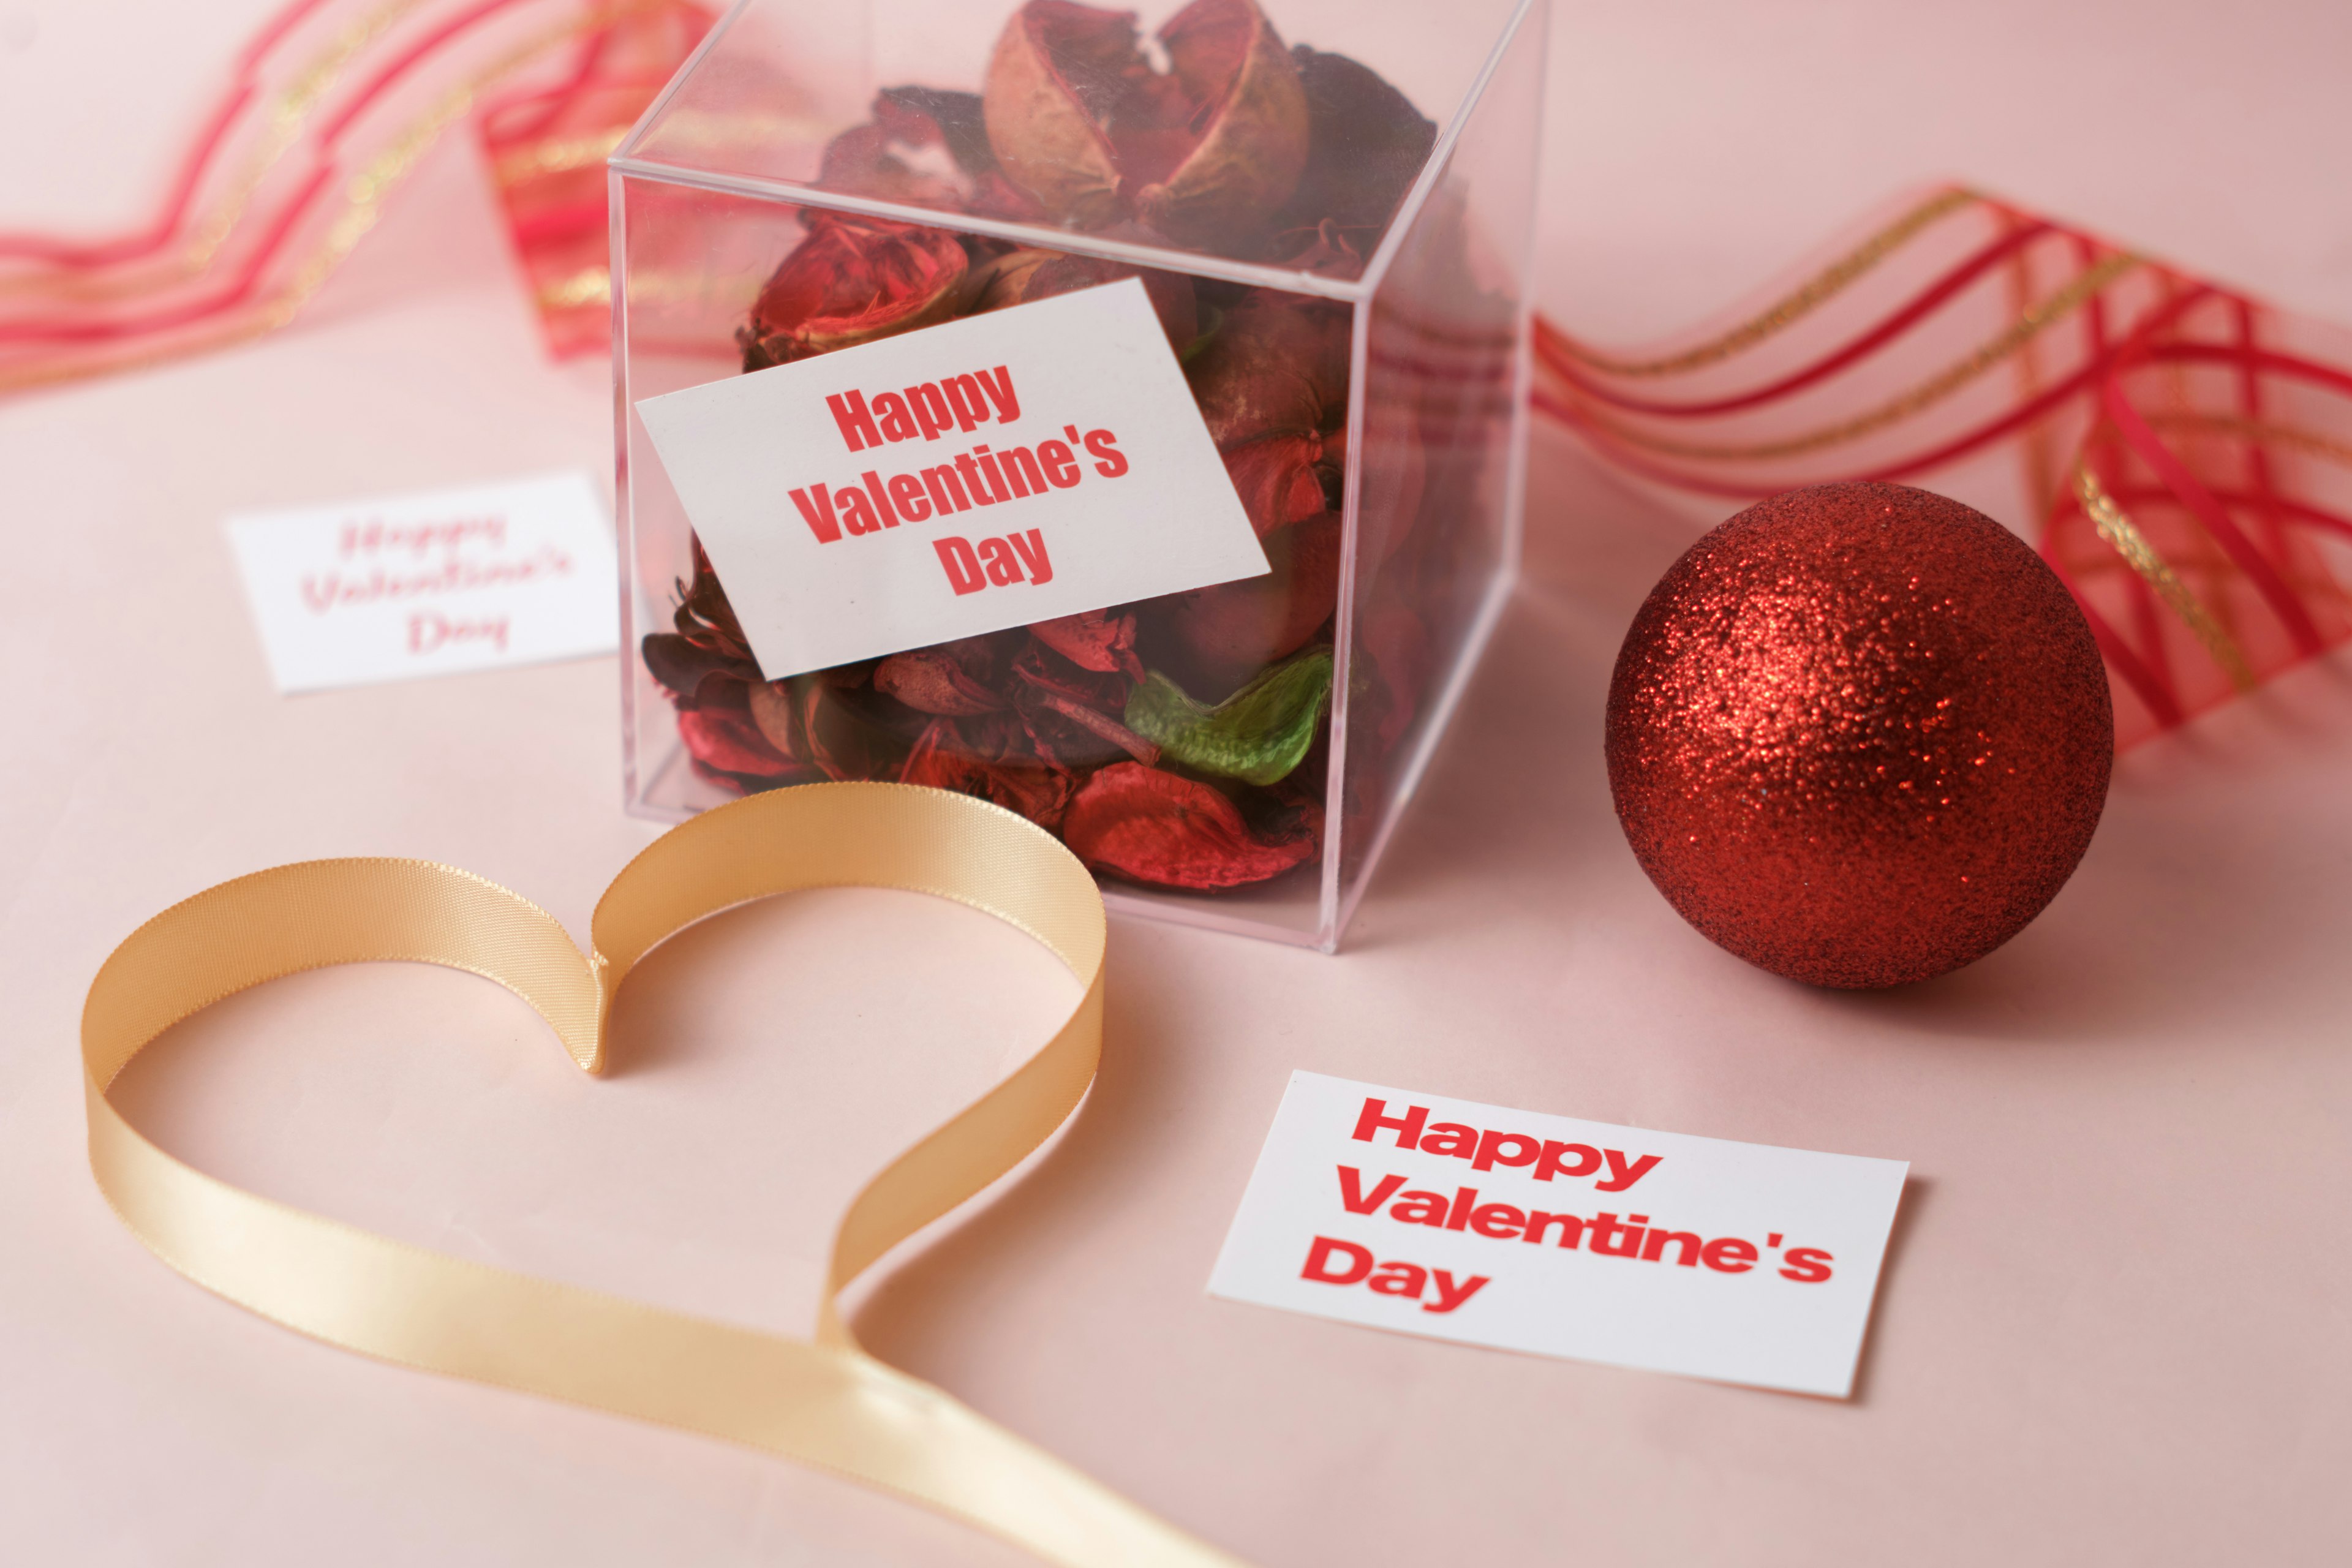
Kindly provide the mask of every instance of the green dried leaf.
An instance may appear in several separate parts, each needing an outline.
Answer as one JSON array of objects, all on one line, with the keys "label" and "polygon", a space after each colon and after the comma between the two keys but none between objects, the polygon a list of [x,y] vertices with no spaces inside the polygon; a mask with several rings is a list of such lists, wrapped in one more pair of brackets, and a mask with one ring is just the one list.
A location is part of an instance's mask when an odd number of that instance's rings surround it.
[{"label": "green dried leaf", "polygon": [[1123,713],[1126,727],[1159,745],[1170,759],[1203,773],[1233,777],[1255,785],[1272,784],[1295,770],[1312,746],[1329,694],[1333,668],[1331,649],[1317,647],[1267,669],[1213,708],[1196,701],[1165,676],[1154,670],[1131,692]]}]

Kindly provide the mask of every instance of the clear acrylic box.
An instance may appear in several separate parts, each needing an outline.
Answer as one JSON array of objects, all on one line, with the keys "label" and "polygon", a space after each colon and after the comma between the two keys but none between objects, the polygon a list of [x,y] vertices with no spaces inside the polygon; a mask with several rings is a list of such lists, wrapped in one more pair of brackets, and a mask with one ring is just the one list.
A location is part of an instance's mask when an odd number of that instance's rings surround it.
[{"label": "clear acrylic box", "polygon": [[[1041,0],[1024,8],[961,0],[741,0],[611,157],[617,479],[623,548],[625,783],[633,812],[674,820],[750,791],[828,778],[904,779],[979,793],[1041,821],[1094,865],[1115,909],[1334,950],[1509,592],[1520,529],[1534,197],[1545,49],[1545,0],[1370,6],[1331,0],[1201,0],[1135,15]],[[958,316],[1140,273],[1276,571],[1265,577],[771,683],[751,658],[634,405],[643,399]]]}]

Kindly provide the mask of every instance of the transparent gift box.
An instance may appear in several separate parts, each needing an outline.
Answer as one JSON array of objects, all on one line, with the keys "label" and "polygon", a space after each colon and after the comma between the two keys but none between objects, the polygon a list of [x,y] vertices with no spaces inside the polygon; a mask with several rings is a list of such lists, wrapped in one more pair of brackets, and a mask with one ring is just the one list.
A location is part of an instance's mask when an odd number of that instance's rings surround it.
[{"label": "transparent gift box", "polygon": [[[1052,829],[1096,870],[1113,908],[1334,949],[1499,614],[1515,570],[1521,507],[1536,162],[1545,46],[1543,0],[1370,8],[1328,0],[1206,0],[1139,15],[1045,0],[1014,8],[960,0],[742,0],[611,157],[617,479],[623,546],[625,788],[632,811],[674,820],[751,791],[828,779],[894,779],[980,794]],[[646,398],[1052,295],[1139,276],[1272,568],[1268,574],[774,680],[761,672],[635,406]]]}]

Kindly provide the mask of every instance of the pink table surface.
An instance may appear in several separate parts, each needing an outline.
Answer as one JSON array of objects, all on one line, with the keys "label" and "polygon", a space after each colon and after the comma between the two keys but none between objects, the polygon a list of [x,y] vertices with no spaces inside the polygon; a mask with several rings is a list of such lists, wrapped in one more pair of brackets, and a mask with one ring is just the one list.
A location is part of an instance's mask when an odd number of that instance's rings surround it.
[{"label": "pink table surface", "polygon": [[[1106,1068],[1083,1113],[1023,1178],[896,1264],[856,1310],[873,1348],[1254,1563],[2175,1563],[2343,1562],[2352,1430],[2347,876],[2352,878],[2352,667],[2336,658],[2123,761],[2101,833],[2074,882],[2023,937],[1961,974],[1890,995],[1822,994],[1748,970],[1685,929],[1643,881],[1609,814],[1598,736],[1606,673],[1631,609],[1692,530],[1539,434],[1526,582],[1342,957],[1117,921]],[[74,1023],[90,973],[139,920],[208,883],[284,859],[386,852],[459,863],[539,899],[580,933],[597,889],[653,830],[619,814],[614,668],[608,659],[287,700],[272,695],[218,525],[226,511],[607,463],[604,367],[543,363],[469,150],[446,146],[305,322],[254,348],[0,405],[7,714],[0,838],[0,1559],[28,1563],[1003,1563],[1025,1560],[959,1527],[749,1451],[380,1365],[300,1340],[182,1282],[110,1217],[84,1168]],[[824,1238],[859,1178],[1033,1041],[1070,992],[1045,955],[984,919],[911,895],[851,891],[784,900],[714,921],[661,952],[625,998],[616,1077],[586,1081],[517,1002],[466,976],[403,968],[321,973],[247,994],[181,1028],[133,1069],[123,1101],[165,1146],[236,1182],[439,1248],[772,1326],[806,1324]],[[2352,13],[2328,5],[1690,4],[1563,7],[1555,40],[1545,244],[1548,307],[1585,331],[1633,339],[1722,304],[1888,189],[1940,173],[1974,178],[2305,307],[2352,317],[2342,89]],[[1202,1287],[1287,1072],[1302,1068],[1604,1120],[1913,1162],[1856,1398],[1831,1402],[1434,1343],[1210,1300]],[[164,162],[159,146],[261,5],[0,4],[0,224],[128,216]]]}]

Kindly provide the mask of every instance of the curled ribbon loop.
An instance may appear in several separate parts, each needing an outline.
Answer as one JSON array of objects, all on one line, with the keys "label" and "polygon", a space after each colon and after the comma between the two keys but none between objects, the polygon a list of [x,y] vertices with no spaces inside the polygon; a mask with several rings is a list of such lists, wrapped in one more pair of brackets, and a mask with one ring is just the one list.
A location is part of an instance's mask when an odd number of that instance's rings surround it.
[{"label": "curled ribbon loop", "polygon": [[[196,1283],[270,1320],[340,1347],[418,1368],[553,1397],[744,1443],[906,1496],[1070,1567],[1234,1568],[1234,1563],[859,1347],[835,1308],[836,1293],[890,1247],[1001,1177],[1068,1118],[1092,1079],[1100,1054],[1106,917],[1091,876],[1059,842],[1010,811],[937,789],[853,782],[776,790],[706,813],[663,836],[622,870],[593,911],[591,954],[583,956],[553,917],[514,893],[450,867],[402,859],[336,859],[282,866],[216,886],[166,910],[124,940],[94,979],[82,1022],[90,1160],[100,1188],[134,1236]],[[168,1026],[238,991],[299,971],[354,962],[414,961],[467,970],[506,985],[540,1012],[583,1069],[601,1072],[610,1004],[635,962],[672,933],[704,916],[773,893],[844,884],[898,888],[952,899],[1017,926],[1054,952],[1086,988],[1075,1012],[1045,1045],[992,1089],[894,1161],[857,1195],[837,1230],[817,1343],[734,1327],[424,1250],[255,1196],[182,1164],[134,1131],[108,1100],[108,1087],[140,1049]]]}]

